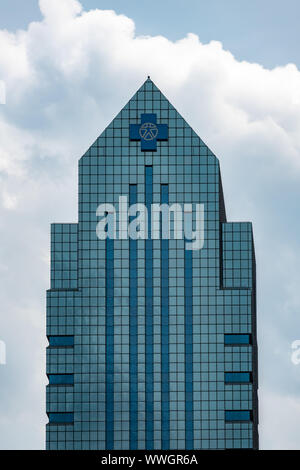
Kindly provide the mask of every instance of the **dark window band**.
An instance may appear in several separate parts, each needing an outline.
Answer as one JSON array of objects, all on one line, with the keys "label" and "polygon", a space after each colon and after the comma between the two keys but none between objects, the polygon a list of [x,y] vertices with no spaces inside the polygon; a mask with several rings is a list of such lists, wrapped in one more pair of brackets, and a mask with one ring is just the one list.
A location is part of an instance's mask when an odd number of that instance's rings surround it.
[{"label": "dark window band", "polygon": [[74,385],[74,374],[48,374],[49,384],[50,385]]},{"label": "dark window band", "polygon": [[52,347],[73,347],[74,345],[74,336],[54,336],[50,335],[52,336],[48,336],[49,346]]},{"label": "dark window band", "polygon": [[235,384],[250,383],[252,380],[251,373],[249,372],[225,372],[225,383],[230,384]]},{"label": "dark window band", "polygon": [[52,413],[48,413],[49,420],[49,424],[73,424],[74,422],[74,414],[72,413],[63,412],[61,413],[56,412]]},{"label": "dark window band", "polygon": [[248,410],[242,410],[244,411],[236,410],[238,411],[233,410],[235,411],[225,411],[225,421],[230,422],[247,422],[252,421],[252,411]]},{"label": "dark window band", "polygon": [[225,346],[234,345],[247,345],[251,344],[251,335],[249,334],[225,334],[224,337],[224,342]]}]

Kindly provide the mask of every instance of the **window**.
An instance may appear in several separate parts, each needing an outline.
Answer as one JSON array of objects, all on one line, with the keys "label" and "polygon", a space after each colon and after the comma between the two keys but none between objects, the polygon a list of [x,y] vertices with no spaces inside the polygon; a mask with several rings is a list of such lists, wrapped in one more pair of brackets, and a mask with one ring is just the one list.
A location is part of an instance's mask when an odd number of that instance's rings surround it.
[{"label": "window", "polygon": [[225,421],[232,422],[238,422],[247,421],[251,421],[252,417],[251,416],[252,412],[248,410],[246,411],[225,411]]},{"label": "window", "polygon": [[251,374],[248,372],[226,372],[225,375],[225,383],[231,384],[238,383],[247,383],[251,382]]},{"label": "window", "polygon": [[224,342],[226,346],[233,345],[244,345],[251,344],[251,335],[247,334],[225,334],[224,341]]},{"label": "window", "polygon": [[48,375],[49,381],[49,385],[74,385],[74,375],[72,374],[50,374]]},{"label": "window", "polygon": [[74,414],[72,413],[68,413],[64,412],[62,413],[48,413],[49,420],[49,424],[73,424],[74,422]]},{"label": "window", "polygon": [[73,347],[74,345],[74,336],[48,336],[49,346],[52,347]]}]

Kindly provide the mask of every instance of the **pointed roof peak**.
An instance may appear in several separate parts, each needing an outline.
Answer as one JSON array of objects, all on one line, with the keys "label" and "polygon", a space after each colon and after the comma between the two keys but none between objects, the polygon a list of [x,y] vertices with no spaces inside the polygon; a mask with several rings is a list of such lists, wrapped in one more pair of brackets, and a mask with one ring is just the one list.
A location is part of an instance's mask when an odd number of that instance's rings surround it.
[{"label": "pointed roof peak", "polygon": [[192,135],[190,136],[196,140],[193,140],[193,145],[198,146],[207,147],[197,134],[174,107],[148,75],[147,78],[137,91],[107,127],[99,136],[100,141],[104,137],[106,132],[114,127],[115,123],[118,129],[120,125],[120,119],[123,118],[130,121],[130,124],[139,124],[141,121],[141,114],[152,114],[156,115],[159,124],[168,124],[169,119],[177,119],[181,128],[190,129],[190,131],[185,131],[185,135]]},{"label": "pointed roof peak", "polygon": [[158,91],[161,93],[160,89],[158,88],[151,78],[149,74],[146,79],[138,90],[139,91],[137,92],[142,91],[148,90],[147,91],[151,90],[152,91]]},{"label": "pointed roof peak", "polygon": [[151,83],[155,86],[154,82],[153,81],[150,76],[151,75],[148,75],[146,81],[143,83]]}]

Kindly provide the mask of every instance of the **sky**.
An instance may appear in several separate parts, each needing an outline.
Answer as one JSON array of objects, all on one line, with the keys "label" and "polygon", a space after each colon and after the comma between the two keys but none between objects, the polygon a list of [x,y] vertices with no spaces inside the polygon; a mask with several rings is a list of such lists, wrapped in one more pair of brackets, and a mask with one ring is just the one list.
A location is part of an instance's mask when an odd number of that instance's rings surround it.
[{"label": "sky", "polygon": [[[172,40],[177,40],[183,37],[189,32],[193,32],[199,36],[201,41],[205,43],[211,40],[217,40],[222,42],[225,49],[229,49],[237,59],[260,63],[270,68],[292,62],[299,66],[300,58],[300,51],[298,45],[300,41],[299,18],[300,5],[298,0],[254,0],[250,2],[245,0],[212,0],[208,1],[198,0],[152,0],[150,4],[144,0],[83,0],[81,3],[86,10],[99,8],[104,9],[112,9],[119,14],[125,14],[135,21],[137,35],[163,35]],[[0,28],[12,30],[26,27],[30,22],[41,20],[42,16],[37,0],[12,0],[0,2]]]},{"label": "sky", "polygon": [[5,83],[6,104],[0,104],[0,340],[6,343],[6,365],[0,365],[0,449],[44,449],[45,401],[45,291],[49,286],[49,264],[50,222],[77,222],[77,161],[150,74],[156,84],[220,160],[228,221],[253,221],[257,257],[260,427],[260,447],[266,449],[300,449],[300,366],[291,360],[293,342],[300,339],[300,224],[298,219],[300,191],[300,85],[299,29],[296,23],[300,8],[296,1],[216,1],[138,1],[12,0],[0,3],[0,102],[4,102],[2,90]]}]

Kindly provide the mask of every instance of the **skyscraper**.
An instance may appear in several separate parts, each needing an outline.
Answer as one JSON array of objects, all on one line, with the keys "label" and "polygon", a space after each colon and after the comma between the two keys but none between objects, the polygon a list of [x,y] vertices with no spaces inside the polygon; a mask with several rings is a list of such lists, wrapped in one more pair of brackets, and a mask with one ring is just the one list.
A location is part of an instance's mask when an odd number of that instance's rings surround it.
[{"label": "skyscraper", "polygon": [[[149,78],[79,161],[79,222],[51,225],[51,288],[47,293],[47,371],[49,382],[47,389],[47,449],[209,449],[258,448],[258,426],[255,257],[251,222],[227,222],[218,160]],[[159,209],[155,227],[153,206]]]}]

